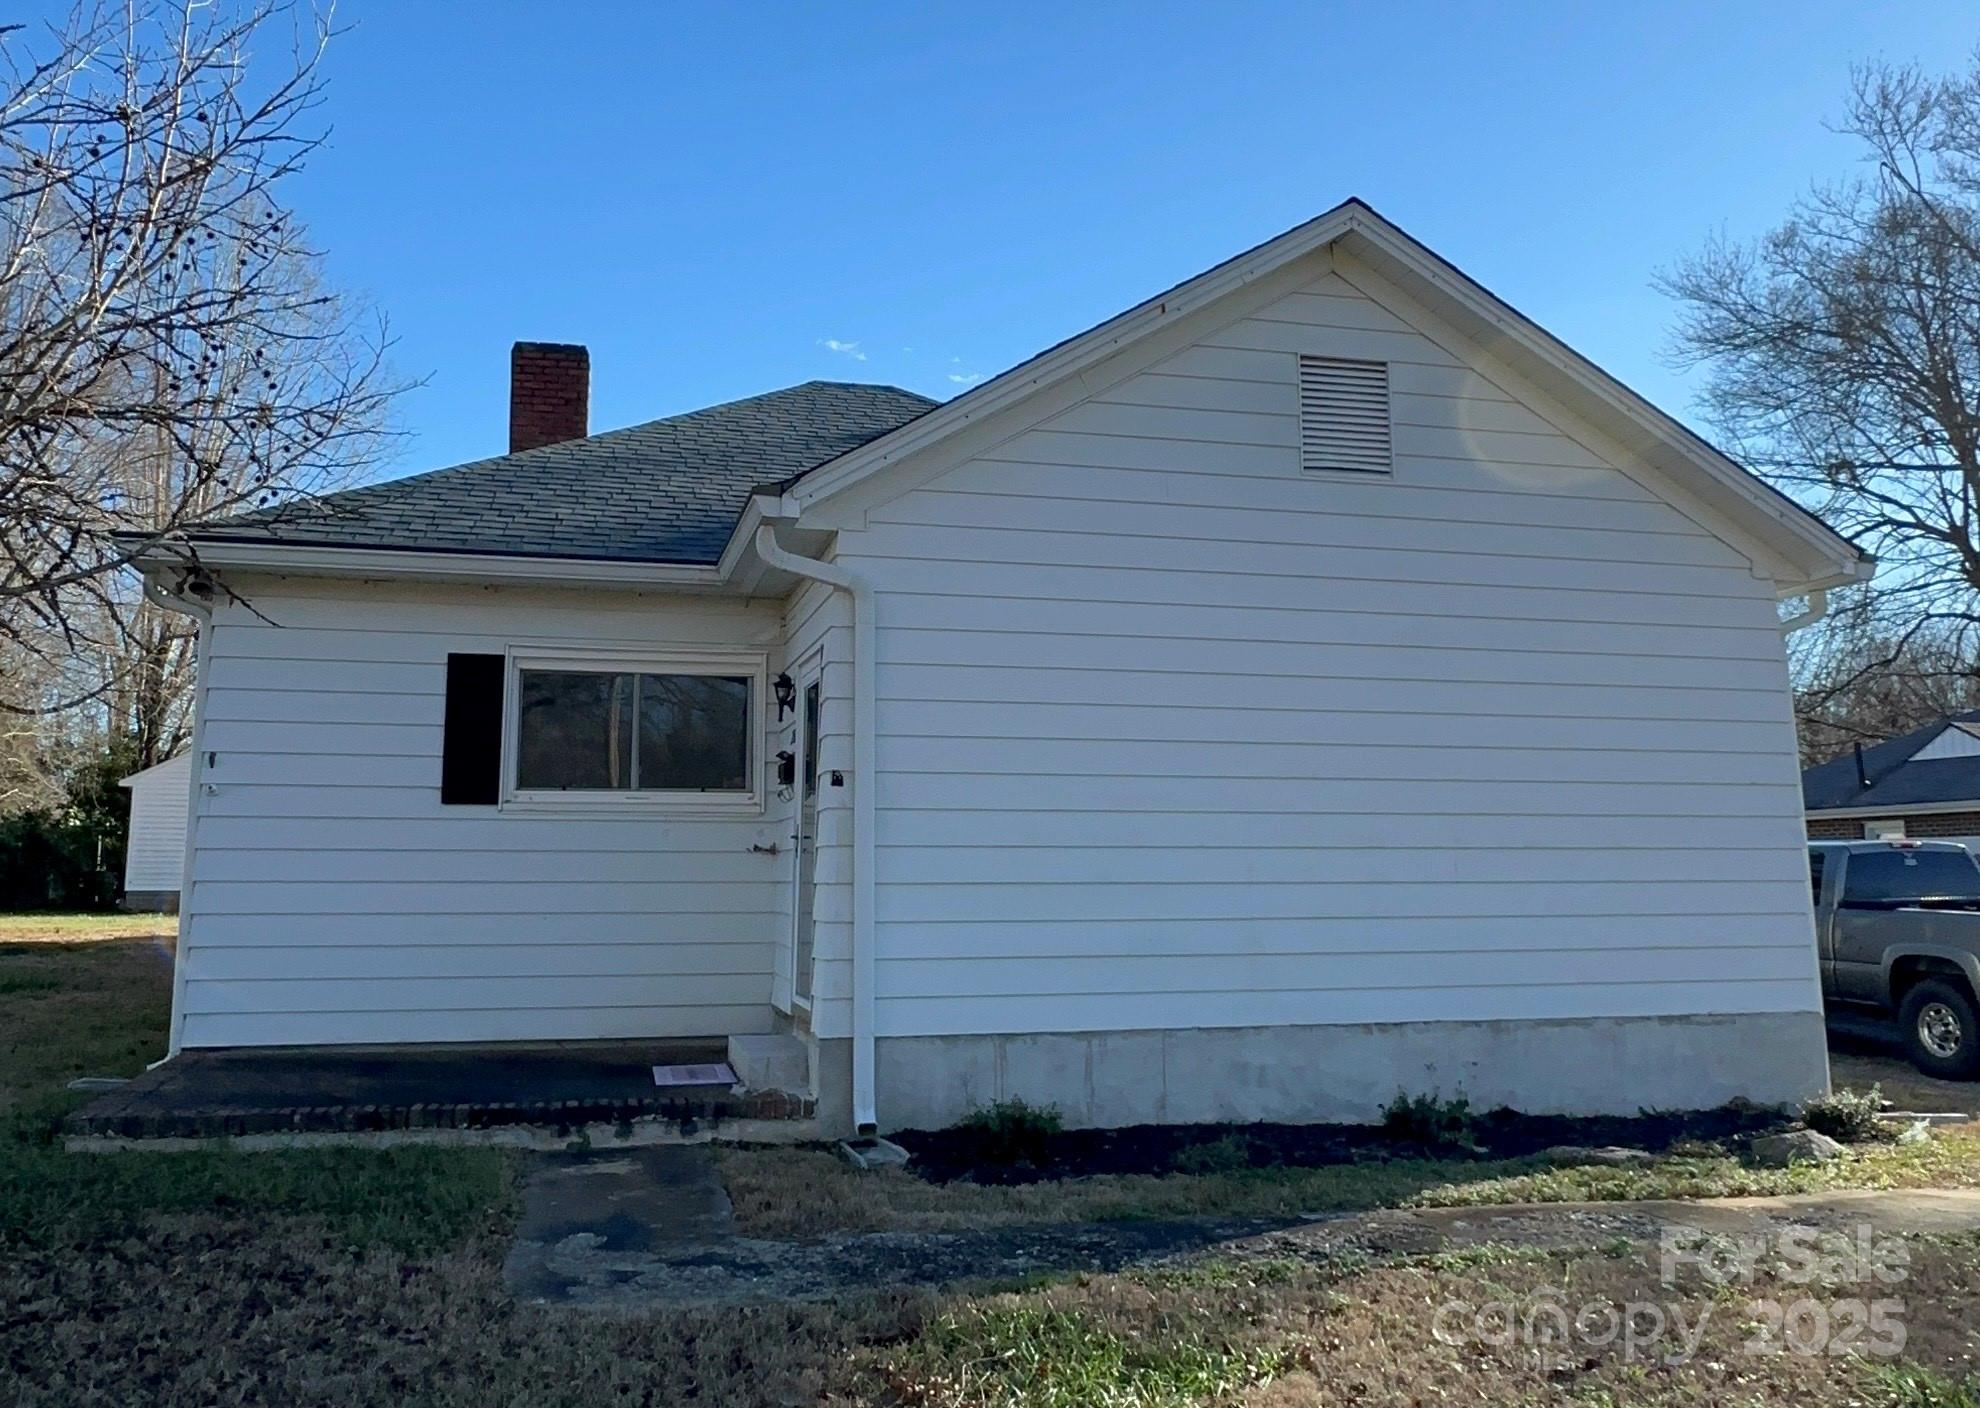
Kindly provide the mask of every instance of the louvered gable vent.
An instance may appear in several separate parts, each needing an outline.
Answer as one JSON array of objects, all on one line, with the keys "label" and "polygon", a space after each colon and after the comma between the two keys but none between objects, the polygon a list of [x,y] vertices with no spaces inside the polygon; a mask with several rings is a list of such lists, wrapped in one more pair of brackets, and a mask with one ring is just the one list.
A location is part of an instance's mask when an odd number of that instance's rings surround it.
[{"label": "louvered gable vent", "polygon": [[1387,363],[1303,355],[1299,357],[1300,449],[1302,471],[1386,472],[1391,469],[1391,433]]}]

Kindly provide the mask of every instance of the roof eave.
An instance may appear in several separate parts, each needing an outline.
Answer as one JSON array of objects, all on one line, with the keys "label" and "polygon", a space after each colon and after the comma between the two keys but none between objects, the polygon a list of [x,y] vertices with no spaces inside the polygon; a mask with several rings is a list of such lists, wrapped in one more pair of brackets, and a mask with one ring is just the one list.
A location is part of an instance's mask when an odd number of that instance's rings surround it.
[{"label": "roof eave", "polygon": [[191,535],[152,542],[134,555],[132,562],[146,571],[196,565],[217,569],[345,578],[391,578],[447,582],[504,582],[539,585],[718,588],[726,578],[722,565],[682,564],[599,558],[559,557],[239,540]]},{"label": "roof eave", "polygon": [[1807,807],[1804,812],[1809,819],[1845,819],[1913,815],[1929,815],[1971,811],[1980,811],[1980,796],[1975,798],[1932,802],[1887,802],[1880,804],[1852,806]]}]

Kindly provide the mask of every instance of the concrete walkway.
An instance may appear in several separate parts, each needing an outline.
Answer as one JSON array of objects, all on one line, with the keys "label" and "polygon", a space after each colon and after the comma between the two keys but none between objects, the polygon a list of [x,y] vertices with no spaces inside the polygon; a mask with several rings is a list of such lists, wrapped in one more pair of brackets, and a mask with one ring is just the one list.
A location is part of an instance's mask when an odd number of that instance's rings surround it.
[{"label": "concrete walkway", "polygon": [[1980,1190],[1856,1192],[1700,1201],[1615,1202],[1382,1211],[1288,1219],[1201,1219],[1009,1226],[954,1233],[880,1233],[794,1243],[739,1237],[713,1154],[704,1147],[664,1147],[627,1151],[539,1156],[526,1183],[524,1219],[504,1272],[515,1295],[536,1303],[605,1309],[819,1300],[895,1286],[1012,1282],[1035,1274],[1076,1270],[1106,1272],[1208,1252],[1243,1258],[1331,1259],[1351,1252],[1380,1257],[1413,1255],[1488,1243],[1576,1249],[1616,1240],[1655,1241],[1669,1228],[1723,1235],[1754,1234],[1790,1225],[1844,1230],[1864,1225],[1891,1235],[1980,1230]]},{"label": "concrete walkway", "polygon": [[1954,1190],[1869,1190],[1762,1197],[1505,1205],[1465,1208],[1382,1210],[1319,1220],[1259,1239],[1246,1254],[1315,1256],[1351,1250],[1377,1255],[1407,1256],[1487,1244],[1567,1249],[1597,1245],[1619,1238],[1654,1243],[1668,1230],[1726,1237],[1760,1234],[1790,1226],[1839,1231],[1865,1226],[1885,1235],[1940,1234],[1980,1230],[1980,1189]]}]

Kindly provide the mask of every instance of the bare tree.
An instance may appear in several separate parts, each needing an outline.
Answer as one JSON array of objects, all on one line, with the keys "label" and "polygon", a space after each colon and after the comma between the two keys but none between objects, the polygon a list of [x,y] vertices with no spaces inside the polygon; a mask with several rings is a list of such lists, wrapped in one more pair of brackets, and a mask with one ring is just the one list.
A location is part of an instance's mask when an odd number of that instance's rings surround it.
[{"label": "bare tree", "polygon": [[1911,731],[1954,714],[1980,709],[1980,680],[1954,629],[1942,625],[1922,629],[1906,621],[1881,619],[1875,594],[1856,592],[1840,603],[1822,630],[1802,632],[1788,645],[1796,683],[1795,704],[1804,766],[1826,760],[1859,743],[1869,744]]},{"label": "bare tree", "polygon": [[[0,639],[34,655],[80,652],[96,662],[91,694],[125,693],[119,709],[147,716],[153,733],[170,733],[170,674],[185,657],[184,629],[142,612],[124,569],[136,551],[187,525],[248,507],[288,504],[359,477],[379,454],[391,396],[382,322],[323,284],[319,257],[282,197],[323,134],[305,129],[318,102],[328,18],[281,0],[84,0],[65,23],[38,33],[17,25],[0,33]],[[0,690],[0,709],[48,708]]]},{"label": "bare tree", "polygon": [[1832,701],[1854,681],[1932,661],[1937,672],[1971,677],[1980,627],[1980,59],[1969,72],[1938,80],[1909,68],[1874,67],[1857,72],[1843,130],[1862,141],[1868,171],[1855,179],[1819,188],[1792,209],[1786,222],[1755,244],[1715,242],[1662,280],[1685,308],[1679,334],[1682,360],[1708,368],[1707,414],[1735,454],[1872,551],[1883,564],[1867,610],[1879,629],[1821,657],[1852,664],[1818,691]]},{"label": "bare tree", "polygon": [[65,768],[78,727],[74,711],[41,713],[28,711],[35,705],[54,706],[73,685],[62,676],[60,663],[0,639],[0,678],[5,678],[7,693],[22,706],[18,712],[0,712],[0,819],[22,812],[57,809],[63,800]]}]

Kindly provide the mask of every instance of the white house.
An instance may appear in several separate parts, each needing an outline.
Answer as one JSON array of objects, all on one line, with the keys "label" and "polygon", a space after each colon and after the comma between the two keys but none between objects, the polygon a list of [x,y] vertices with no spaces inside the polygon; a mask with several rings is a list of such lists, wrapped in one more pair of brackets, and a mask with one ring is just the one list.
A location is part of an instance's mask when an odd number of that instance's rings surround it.
[{"label": "white house", "polygon": [[583,349],[518,344],[509,455],[340,495],[318,509],[219,523],[145,559],[157,587],[203,617],[190,866],[172,1028],[174,1046],[527,1041],[794,1032],[807,1044],[821,1119],[833,1127],[935,1124],[1005,1095],[1058,1103],[1073,1122],[1367,1118],[1401,1089],[1539,1111],[1613,1112],[1799,1097],[1827,1081],[1780,602],[1867,575],[1858,550],[1367,208],[1352,200],[939,405],[893,388],[815,383],[587,438]]},{"label": "white house", "polygon": [[172,912],[178,908],[186,856],[186,840],[191,768],[191,757],[184,753],[120,779],[120,785],[131,792],[124,886],[124,908],[135,911]]}]

